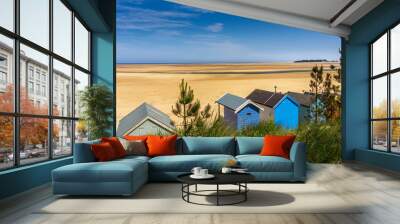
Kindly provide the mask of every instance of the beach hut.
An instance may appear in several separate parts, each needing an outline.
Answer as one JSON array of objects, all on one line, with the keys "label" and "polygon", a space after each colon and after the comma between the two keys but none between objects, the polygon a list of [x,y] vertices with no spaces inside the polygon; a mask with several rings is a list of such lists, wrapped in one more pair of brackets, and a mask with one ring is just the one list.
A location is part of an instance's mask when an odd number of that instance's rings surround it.
[{"label": "beach hut", "polygon": [[162,135],[171,134],[175,132],[175,128],[172,121],[167,114],[164,113],[151,105],[147,103],[143,103],[120,120],[118,125],[117,132],[117,136],[134,135],[146,135],[151,134],[155,135],[158,134]]},{"label": "beach hut", "polygon": [[273,120],[275,124],[280,125],[285,128],[290,129],[294,129],[298,127],[299,123],[300,113],[299,104],[296,99],[287,94],[280,93],[257,89],[255,89],[245,98],[250,100],[256,104],[263,109],[260,113],[260,120],[264,121],[269,120]]},{"label": "beach hut", "polygon": [[237,96],[227,93],[215,102],[224,107],[224,121],[230,126],[234,128],[239,130],[251,125],[257,125],[260,120],[260,113],[263,109],[256,104],[250,100]]},{"label": "beach hut", "polygon": [[285,93],[290,96],[296,100],[300,106],[299,113],[299,122],[302,123],[309,121],[312,117],[311,108],[314,107],[315,107],[315,95],[308,93],[289,92]]},{"label": "beach hut", "polygon": [[300,106],[299,104],[295,99],[288,95],[284,95],[274,106],[273,108],[274,112],[274,123],[283,127],[287,129],[297,129],[299,125]]}]

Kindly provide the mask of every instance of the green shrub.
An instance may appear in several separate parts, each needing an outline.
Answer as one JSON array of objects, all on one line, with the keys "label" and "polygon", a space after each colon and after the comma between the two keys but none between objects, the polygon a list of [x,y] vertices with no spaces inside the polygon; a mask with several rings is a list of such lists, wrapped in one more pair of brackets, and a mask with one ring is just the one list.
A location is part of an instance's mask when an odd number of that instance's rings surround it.
[{"label": "green shrub", "polygon": [[333,122],[321,123],[318,122],[316,123],[313,122],[301,125],[297,131],[297,141],[301,141],[306,143],[307,151],[307,157],[308,162],[321,163],[339,163],[341,160],[341,130],[340,121],[331,121]]},{"label": "green shrub", "polygon": [[177,130],[177,134],[181,136],[196,136],[212,137],[229,136],[233,136],[235,132],[236,131],[226,125],[223,119],[224,118],[215,118],[210,121],[207,121],[199,120],[187,131],[186,135],[184,134],[184,130],[182,128],[178,128]]},{"label": "green shrub", "polygon": [[245,127],[237,132],[237,136],[243,136],[258,137],[262,137],[268,134],[275,135],[283,135],[288,133],[291,132],[287,130],[278,125],[277,125],[271,120],[267,120],[269,121],[264,121],[259,123],[258,125]]}]

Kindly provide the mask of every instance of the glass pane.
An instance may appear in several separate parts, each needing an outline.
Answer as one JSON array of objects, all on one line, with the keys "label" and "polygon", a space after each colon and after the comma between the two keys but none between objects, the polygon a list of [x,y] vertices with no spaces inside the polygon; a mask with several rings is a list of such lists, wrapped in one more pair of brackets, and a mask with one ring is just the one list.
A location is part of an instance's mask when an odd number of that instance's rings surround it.
[{"label": "glass pane", "polygon": [[14,31],[14,21],[13,23],[14,15],[14,0],[1,0],[0,7],[0,26],[7,29],[11,31]]},{"label": "glass pane", "polygon": [[20,32],[22,36],[31,41],[43,47],[48,48],[49,44],[49,0],[20,0]]},{"label": "glass pane", "polygon": [[75,63],[86,69],[89,69],[89,33],[86,29],[80,22],[76,17],[75,19]]},{"label": "glass pane", "polygon": [[70,60],[71,60],[72,42],[71,44],[72,38],[72,12],[59,0],[53,0],[53,18],[54,16],[53,23],[53,51],[58,54]]},{"label": "glass pane", "polygon": [[373,118],[387,118],[387,77],[385,77],[387,76],[376,79],[375,78],[372,82],[373,88],[372,98],[373,97],[372,101],[373,107]]},{"label": "glass pane", "polygon": [[373,76],[380,74],[387,71],[387,34],[385,34],[374,43],[373,43],[372,47],[373,53],[372,51],[372,56],[373,64],[372,62],[373,72]]},{"label": "glass pane", "polygon": [[13,61],[13,40],[2,35],[0,35],[0,112],[13,112],[14,102],[14,84]]},{"label": "glass pane", "polygon": [[400,72],[396,73],[391,75],[391,116],[394,117],[400,118],[400,76]]},{"label": "glass pane", "polygon": [[13,118],[9,116],[0,116],[0,166],[0,170],[3,169],[7,168],[12,167],[14,163],[13,144]]},{"label": "glass pane", "polygon": [[385,151],[387,151],[387,121],[373,121],[372,124],[372,133],[373,131],[372,137],[373,145],[373,149]]},{"label": "glass pane", "polygon": [[89,86],[89,75],[80,71],[80,70],[75,69],[75,117],[80,117],[81,112],[80,101],[80,96],[83,90],[88,86]]},{"label": "glass pane", "polygon": [[72,121],[70,120],[53,120],[53,155],[55,157],[59,157],[69,155],[73,154],[72,153]]},{"label": "glass pane", "polygon": [[391,30],[391,69],[394,69],[400,67],[400,24]]},{"label": "glass pane", "polygon": [[84,120],[80,120],[75,122],[75,143],[80,142],[84,142],[88,140],[88,131],[86,123]]},{"label": "glass pane", "polygon": [[72,70],[71,66],[69,66],[59,61],[54,59],[53,62],[53,92],[52,90],[53,98],[53,114],[57,116],[68,117],[72,117],[72,74],[71,76]]},{"label": "glass pane", "polygon": [[48,147],[48,119],[39,118],[21,117],[20,120],[20,163],[25,164],[32,163],[48,159],[49,158]]},{"label": "glass pane", "polygon": [[400,153],[400,121],[398,120],[394,120],[396,121],[391,121],[391,151],[393,152]]},{"label": "glass pane", "polygon": [[21,44],[20,80],[21,84],[20,95],[20,109],[22,113],[29,114],[34,114],[47,115],[48,113],[49,101],[48,84],[49,86],[48,75],[48,66],[49,58],[48,56]]}]

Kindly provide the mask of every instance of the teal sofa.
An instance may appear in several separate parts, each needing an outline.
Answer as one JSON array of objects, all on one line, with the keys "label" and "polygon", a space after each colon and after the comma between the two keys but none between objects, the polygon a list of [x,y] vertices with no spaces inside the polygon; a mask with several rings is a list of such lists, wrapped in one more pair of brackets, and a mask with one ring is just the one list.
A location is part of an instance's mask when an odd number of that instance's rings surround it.
[{"label": "teal sofa", "polygon": [[121,159],[105,162],[96,162],[89,145],[99,142],[95,141],[75,144],[74,163],[69,165],[58,168],[52,171],[53,194],[80,195],[132,195],[142,186],[149,181],[154,182],[175,181],[178,175],[190,172],[193,167],[199,166],[208,169],[212,172],[217,172],[230,160],[236,160],[242,168],[247,168],[249,172],[255,176],[257,182],[306,182],[306,152],[305,143],[295,142],[291,148],[290,159],[272,156],[258,156],[263,145],[263,137],[184,137],[177,140],[177,155],[152,157],[140,156],[129,156]]}]

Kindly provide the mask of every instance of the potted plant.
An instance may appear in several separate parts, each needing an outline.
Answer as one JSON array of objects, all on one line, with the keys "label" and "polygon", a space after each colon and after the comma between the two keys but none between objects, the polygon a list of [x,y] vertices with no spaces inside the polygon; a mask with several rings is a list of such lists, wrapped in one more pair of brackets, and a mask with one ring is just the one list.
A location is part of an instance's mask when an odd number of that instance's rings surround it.
[{"label": "potted plant", "polygon": [[96,84],[85,88],[80,94],[80,105],[79,105],[82,109],[82,114],[81,118],[84,122],[79,122],[85,124],[88,130],[87,129],[88,138],[91,140],[96,139],[107,136],[110,136],[109,128],[112,127],[113,103],[113,94],[107,86],[100,84]]}]

